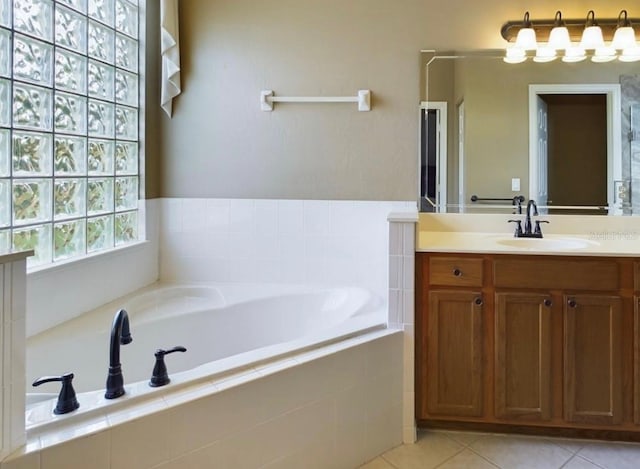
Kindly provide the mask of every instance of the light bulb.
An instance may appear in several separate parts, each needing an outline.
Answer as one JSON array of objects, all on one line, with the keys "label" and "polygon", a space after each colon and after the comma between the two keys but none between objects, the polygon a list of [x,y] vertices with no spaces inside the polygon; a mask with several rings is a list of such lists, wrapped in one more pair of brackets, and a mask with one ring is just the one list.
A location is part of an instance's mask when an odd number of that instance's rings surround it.
[{"label": "light bulb", "polygon": [[567,27],[563,26],[559,26],[552,29],[550,33],[548,45],[552,48],[556,50],[569,48],[571,46],[571,42],[569,34]]},{"label": "light bulb", "polygon": [[606,47],[597,48],[594,54],[591,58],[592,62],[601,63],[613,61],[616,57],[615,53],[615,49],[612,47],[608,47],[604,46]]},{"label": "light bulb", "polygon": [[586,59],[586,54],[584,49],[578,46],[573,46],[566,49],[565,54],[562,58],[563,62],[571,63],[578,62],[582,61]]},{"label": "light bulb", "polygon": [[556,59],[556,50],[552,48],[547,46],[547,47],[542,46],[537,48],[536,54],[533,59],[533,61],[540,63],[550,62]]},{"label": "light bulb", "polygon": [[590,10],[588,14],[580,45],[584,49],[597,49],[605,46],[602,31],[595,20],[595,14],[593,10]]},{"label": "light bulb", "polygon": [[618,58],[620,62],[633,62],[640,61],[640,46],[624,49],[621,54]]},{"label": "light bulb", "polygon": [[632,26],[626,27],[619,27],[616,31],[614,35],[612,43],[612,47],[619,50],[634,47],[636,46],[635,32]]},{"label": "light bulb", "polygon": [[586,28],[583,33],[580,45],[583,49],[596,49],[604,47],[604,41],[601,28],[598,26],[591,26]]},{"label": "light bulb", "polygon": [[562,20],[561,12],[557,10],[554,21],[554,26],[550,33],[548,42],[548,46],[556,51],[560,49],[564,50],[571,46],[571,42],[568,30],[563,21]]},{"label": "light bulb", "polygon": [[522,63],[527,59],[525,51],[519,48],[514,46],[515,47],[510,47],[506,49],[506,54],[504,58],[503,57],[504,62],[512,64]]},{"label": "light bulb", "polygon": [[516,39],[515,47],[525,51],[530,50],[535,50],[537,46],[536,32],[535,32],[529,19],[529,12],[526,12],[524,16],[523,22],[523,26],[518,32]]},{"label": "light bulb", "polygon": [[635,32],[630,22],[627,17],[627,10],[622,10],[618,17],[617,27],[612,42],[612,47],[619,50],[627,49],[636,47],[636,43]]}]

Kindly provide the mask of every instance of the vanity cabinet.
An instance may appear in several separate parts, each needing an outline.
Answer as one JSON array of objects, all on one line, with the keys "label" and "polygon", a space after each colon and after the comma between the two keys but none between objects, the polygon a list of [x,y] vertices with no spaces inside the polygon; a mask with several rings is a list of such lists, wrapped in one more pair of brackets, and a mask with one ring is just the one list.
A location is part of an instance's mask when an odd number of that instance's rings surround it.
[{"label": "vanity cabinet", "polygon": [[427,406],[430,413],[436,415],[481,416],[483,412],[482,403],[483,365],[482,367],[483,323],[481,293],[471,291],[438,291],[431,291],[429,295],[428,321],[430,325],[427,338],[429,350],[427,357],[429,370],[432,370],[428,384],[428,399]]},{"label": "vanity cabinet", "polygon": [[551,417],[551,312],[552,300],[550,295],[542,293],[497,293],[495,307],[495,352],[494,357],[495,379],[495,416],[499,419],[521,421],[533,420],[538,421],[548,421]]},{"label": "vanity cabinet", "polygon": [[622,384],[622,310],[620,297],[588,294],[565,295],[563,307],[564,337],[564,418],[566,422],[593,424],[612,425],[620,424],[623,420],[622,409],[623,405]]},{"label": "vanity cabinet", "polygon": [[421,425],[465,424],[532,429],[543,427],[575,432],[612,431],[619,435],[640,430],[640,263],[631,258],[508,255],[504,254],[454,254],[417,252],[416,257],[416,419]]}]

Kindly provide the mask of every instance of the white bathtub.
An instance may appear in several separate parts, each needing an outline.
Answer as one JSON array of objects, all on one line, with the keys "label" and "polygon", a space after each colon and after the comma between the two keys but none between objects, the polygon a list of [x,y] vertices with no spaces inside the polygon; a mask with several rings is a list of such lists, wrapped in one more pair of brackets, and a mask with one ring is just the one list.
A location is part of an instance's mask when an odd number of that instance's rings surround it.
[{"label": "white bathtub", "polygon": [[[214,380],[242,369],[252,369],[295,354],[384,327],[386,320],[386,309],[380,300],[361,288],[318,288],[303,286],[228,284],[204,285],[169,285],[155,284],[28,339],[26,368],[29,389],[27,411],[27,430],[51,425],[58,421],[112,411],[113,407],[134,400],[138,403],[195,383]],[[108,367],[110,330],[114,314],[123,307],[129,314],[133,342],[120,348],[126,395],[118,399],[108,400],[103,398]],[[47,375],[60,375],[67,372],[75,373],[74,385],[81,407],[76,412],[57,417],[51,413],[60,384],[54,383],[36,389],[29,386],[35,378]],[[187,348],[187,353],[175,353],[164,357],[172,383],[161,388],[150,388],[148,383],[155,360],[154,353],[157,348],[170,348],[179,344]]]}]

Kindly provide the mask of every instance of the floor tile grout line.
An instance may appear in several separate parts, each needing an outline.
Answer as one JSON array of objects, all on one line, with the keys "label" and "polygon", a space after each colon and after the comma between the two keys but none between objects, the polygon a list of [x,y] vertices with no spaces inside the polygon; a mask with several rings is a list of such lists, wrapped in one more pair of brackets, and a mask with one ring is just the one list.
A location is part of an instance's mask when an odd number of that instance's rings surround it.
[{"label": "floor tile grout line", "polygon": [[449,461],[464,451],[468,448],[463,445],[461,445],[462,447],[454,454],[444,460],[436,465],[437,466],[433,466],[433,469],[436,469],[442,466]]},{"label": "floor tile grout line", "polygon": [[572,461],[577,458],[581,459],[601,469],[607,469],[606,467],[596,463],[586,458],[579,455],[580,450],[579,450],[575,452],[575,453],[567,462],[562,465],[560,469],[564,467]]},{"label": "floor tile grout line", "polygon": [[483,455],[476,450],[470,446],[466,448],[468,449],[475,454],[492,465],[499,469],[502,469],[500,465],[496,462],[492,460],[488,457],[484,455]]},{"label": "floor tile grout line", "polygon": [[607,467],[605,466],[603,466],[597,463],[586,456],[583,456],[578,453],[582,450],[578,451],[575,456],[592,464],[599,468],[603,469],[607,469]]},{"label": "floor tile grout line", "polygon": [[[395,469],[403,469],[401,468],[400,468],[385,458],[384,455],[388,453],[388,451],[384,453],[380,456],[387,464],[388,464]],[[389,451],[391,451],[390,449]]]}]

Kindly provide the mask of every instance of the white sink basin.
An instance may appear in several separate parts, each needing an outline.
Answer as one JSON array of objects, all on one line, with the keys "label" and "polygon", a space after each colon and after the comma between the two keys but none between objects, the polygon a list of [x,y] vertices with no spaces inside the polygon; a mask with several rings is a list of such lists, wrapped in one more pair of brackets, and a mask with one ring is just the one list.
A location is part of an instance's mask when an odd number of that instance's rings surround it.
[{"label": "white sink basin", "polygon": [[576,250],[583,249],[597,245],[598,243],[585,239],[564,237],[550,238],[517,238],[513,237],[509,238],[497,239],[496,242],[501,245],[517,249],[530,250],[549,251]]}]

